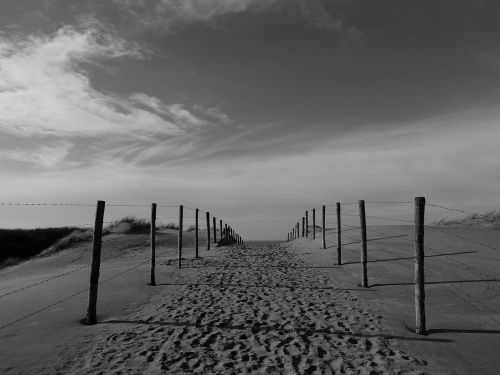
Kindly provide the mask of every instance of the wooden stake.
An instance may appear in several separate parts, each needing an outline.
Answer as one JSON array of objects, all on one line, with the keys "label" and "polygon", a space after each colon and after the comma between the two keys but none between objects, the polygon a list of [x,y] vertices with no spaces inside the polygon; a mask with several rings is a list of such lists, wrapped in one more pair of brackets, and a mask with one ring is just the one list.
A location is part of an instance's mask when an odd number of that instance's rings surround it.
[{"label": "wooden stake", "polygon": [[90,280],[89,299],[86,321],[86,324],[93,325],[97,323],[97,316],[96,312],[97,300],[98,286],[100,267],[102,240],[102,232],[104,213],[105,205],[105,201],[97,201],[93,237],[92,256]]},{"label": "wooden stake", "polygon": [[211,230],[210,225],[210,213],[208,212],[206,212],[206,216],[207,234],[207,251],[211,250],[210,249],[210,234]]},{"label": "wooden stake", "polygon": [[313,239],[317,238],[316,237],[315,235],[316,231],[316,215],[315,208],[313,208],[312,218],[313,224]]},{"label": "wooden stake", "polygon": [[302,238],[305,237],[305,217],[302,217],[302,236],[301,236]]},{"label": "wooden stake", "polygon": [[156,231],[155,225],[156,221],[156,203],[152,203],[151,212],[150,234],[151,250],[151,266],[150,285],[154,286],[156,285],[155,276],[155,243],[156,235],[155,237]]},{"label": "wooden stake", "polygon": [[361,252],[362,276],[362,280],[361,287],[368,287],[367,270],[367,241],[366,226],[365,205],[365,201],[360,199],[359,204],[360,221],[361,233],[361,245],[362,243]]},{"label": "wooden stake", "polygon": [[305,223],[306,227],[305,232],[305,237],[308,238],[309,228],[309,224],[308,211],[305,211]]},{"label": "wooden stake", "polygon": [[425,197],[417,197],[415,200],[415,239],[414,244],[415,266],[415,300],[416,322],[415,332],[418,334],[426,334],[425,296],[424,258],[424,232],[425,210]]},{"label": "wooden stake", "polygon": [[195,213],[195,258],[198,258],[199,256],[199,210],[200,209],[196,208]]},{"label": "wooden stake", "polygon": [[322,241],[323,249],[326,249],[326,208],[324,204],[322,207]]},{"label": "wooden stake", "polygon": [[341,254],[342,250],[341,241],[341,205],[338,201],[336,204],[337,224],[337,264],[340,265],[342,264],[342,259]]},{"label": "wooden stake", "polygon": [[228,227],[227,223],[225,223],[224,234],[224,238],[227,238],[228,236]]},{"label": "wooden stake", "polygon": [[178,228],[179,226],[178,233],[178,268],[181,269],[182,267],[182,254],[183,240],[182,236],[183,226],[183,205],[179,205],[179,217]]},{"label": "wooden stake", "polygon": [[220,221],[220,237],[222,240],[223,236],[223,223],[221,219]]},{"label": "wooden stake", "polygon": [[213,217],[213,228],[214,244],[218,243],[217,242],[217,232],[216,221],[216,217]]}]

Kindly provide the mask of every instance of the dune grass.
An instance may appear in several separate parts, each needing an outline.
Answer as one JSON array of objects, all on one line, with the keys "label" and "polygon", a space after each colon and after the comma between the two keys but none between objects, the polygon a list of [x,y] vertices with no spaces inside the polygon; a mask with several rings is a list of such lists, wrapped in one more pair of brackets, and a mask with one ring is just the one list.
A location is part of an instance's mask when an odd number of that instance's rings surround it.
[{"label": "dune grass", "polygon": [[442,219],[432,224],[436,225],[450,225],[471,226],[494,227],[500,227],[500,211],[491,210],[484,213],[473,213],[460,218],[448,219]]},{"label": "dune grass", "polygon": [[[69,227],[35,228],[37,229],[0,229],[0,268],[18,263],[36,256],[47,256],[71,247],[78,244],[92,241],[93,235],[93,228],[82,228],[67,226]],[[150,224],[149,220],[139,219],[133,216],[127,216],[114,222],[103,228],[103,235],[114,234],[148,234],[150,231]],[[164,229],[171,229],[178,230],[178,225],[174,223],[167,223],[169,224],[157,226],[157,230]],[[194,230],[195,226],[190,226],[184,231],[189,232]]]}]

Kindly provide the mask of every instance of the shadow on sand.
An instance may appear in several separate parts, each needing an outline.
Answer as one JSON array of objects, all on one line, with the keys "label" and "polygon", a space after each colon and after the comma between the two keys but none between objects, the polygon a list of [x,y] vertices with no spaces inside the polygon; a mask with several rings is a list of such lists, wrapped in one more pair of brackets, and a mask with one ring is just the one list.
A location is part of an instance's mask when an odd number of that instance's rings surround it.
[{"label": "shadow on sand", "polygon": [[435,339],[427,337],[413,337],[397,335],[359,333],[342,331],[326,328],[320,329],[316,329],[308,327],[294,327],[293,329],[285,330],[263,324],[256,322],[252,325],[247,326],[243,325],[213,324],[202,324],[198,321],[194,323],[188,322],[175,322],[143,320],[123,320],[115,319],[100,322],[103,324],[128,324],[141,325],[158,326],[181,327],[199,327],[216,328],[226,330],[245,330],[249,329],[253,333],[265,333],[273,331],[282,334],[286,334],[296,332],[300,332],[308,336],[316,333],[321,334],[330,334],[335,335],[341,338],[345,336],[349,337],[370,338],[395,339],[410,341],[439,342],[445,343],[453,341],[448,339]]}]

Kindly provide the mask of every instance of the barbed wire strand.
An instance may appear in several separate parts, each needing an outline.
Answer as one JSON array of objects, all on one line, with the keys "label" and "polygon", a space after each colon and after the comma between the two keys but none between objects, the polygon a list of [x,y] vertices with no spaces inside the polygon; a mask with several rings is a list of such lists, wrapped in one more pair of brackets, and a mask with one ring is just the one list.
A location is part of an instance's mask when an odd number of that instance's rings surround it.
[{"label": "barbed wire strand", "polygon": [[[72,294],[51,304],[37,310],[31,313],[25,315],[15,320],[0,326],[0,330],[8,327],[23,320],[35,315],[57,305],[83,293],[87,292],[91,288],[87,288],[83,289]],[[122,272],[121,272],[99,282],[99,285],[116,278],[126,273],[138,268],[143,265],[151,261],[152,260],[148,259],[141,263]]]}]

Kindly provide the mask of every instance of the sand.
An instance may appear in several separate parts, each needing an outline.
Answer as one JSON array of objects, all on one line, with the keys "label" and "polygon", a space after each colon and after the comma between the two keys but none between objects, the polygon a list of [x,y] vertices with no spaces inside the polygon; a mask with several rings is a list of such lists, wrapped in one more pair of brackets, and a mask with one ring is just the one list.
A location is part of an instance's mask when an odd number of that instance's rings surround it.
[{"label": "sand", "polygon": [[[413,304],[411,244],[405,238],[384,240],[369,244],[369,289],[359,288],[359,245],[345,246],[343,266],[335,266],[335,248],[321,250],[320,241],[300,240],[287,244],[251,243],[202,251],[200,259],[192,259],[192,249],[187,249],[184,269],[177,270],[173,247],[163,250],[163,264],[158,266],[157,287],[147,286],[149,268],[145,264],[101,286],[98,308],[99,324],[90,327],[77,323],[84,314],[86,295],[81,295],[0,331],[0,372],[11,374],[69,373],[80,374],[236,374],[240,373],[279,374],[495,374],[497,369],[499,302],[497,268],[500,258],[496,249],[472,246],[457,238],[435,234],[426,239],[435,247],[427,253],[428,335],[420,336],[411,332],[414,316]],[[37,294],[42,303],[64,295],[89,281],[86,269],[64,276],[64,283],[44,284],[4,298],[10,304],[0,312],[0,325],[25,310],[34,309]],[[75,249],[66,253],[0,271],[1,293],[53,271],[52,264],[70,270],[80,264],[66,260],[85,251]],[[103,278],[147,259],[148,250],[143,244],[128,251],[103,263]],[[498,233],[492,230],[461,229],[455,232],[492,245],[498,240]],[[409,227],[371,228],[397,235],[412,235]],[[26,302],[27,292],[34,300]],[[138,242],[146,239],[134,236]]]}]

